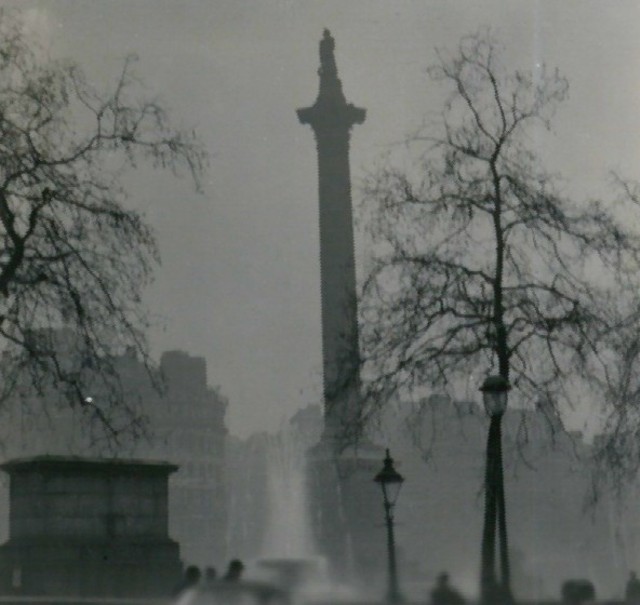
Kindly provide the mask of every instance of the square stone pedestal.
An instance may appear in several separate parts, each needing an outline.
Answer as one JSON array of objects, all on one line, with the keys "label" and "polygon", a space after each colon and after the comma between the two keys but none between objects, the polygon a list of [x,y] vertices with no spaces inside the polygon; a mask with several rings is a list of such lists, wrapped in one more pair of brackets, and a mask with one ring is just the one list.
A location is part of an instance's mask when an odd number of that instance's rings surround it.
[{"label": "square stone pedestal", "polygon": [[367,585],[374,579],[379,580],[386,567],[386,536],[384,532],[384,512],[382,495],[379,487],[373,479],[382,466],[384,449],[368,441],[337,453],[328,440],[323,440],[307,452],[307,468],[310,516],[315,539],[321,553],[328,560],[331,573],[336,580]]}]

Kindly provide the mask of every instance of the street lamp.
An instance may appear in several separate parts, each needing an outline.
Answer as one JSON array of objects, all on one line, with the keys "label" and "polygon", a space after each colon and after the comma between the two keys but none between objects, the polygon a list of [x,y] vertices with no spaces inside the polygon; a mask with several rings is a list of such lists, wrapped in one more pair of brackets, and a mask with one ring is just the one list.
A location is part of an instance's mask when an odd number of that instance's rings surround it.
[{"label": "street lamp", "polygon": [[[485,509],[481,556],[481,605],[503,605],[513,603],[510,585],[510,575],[503,474],[502,455],[501,421],[507,406],[508,392],[511,388],[505,377],[499,376],[487,376],[480,390],[482,391],[485,410],[490,419],[490,425],[487,442],[485,480]],[[496,576],[495,561],[496,547],[496,523],[499,537],[500,569],[500,580]]]},{"label": "street lamp", "polygon": [[388,587],[387,600],[391,603],[398,603],[403,601],[398,586],[395,546],[393,509],[401,488],[404,478],[395,469],[393,465],[393,460],[390,456],[389,450],[387,447],[383,469],[375,476],[374,481],[380,484],[382,490],[387,530],[388,572]]}]

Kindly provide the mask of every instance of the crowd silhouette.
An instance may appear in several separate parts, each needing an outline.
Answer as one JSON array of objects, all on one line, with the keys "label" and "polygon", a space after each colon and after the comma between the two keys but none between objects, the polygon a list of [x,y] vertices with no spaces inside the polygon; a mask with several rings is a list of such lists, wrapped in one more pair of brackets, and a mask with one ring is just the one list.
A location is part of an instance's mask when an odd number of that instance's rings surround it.
[{"label": "crowd silhouette", "polygon": [[204,575],[196,565],[190,565],[186,567],[183,577],[175,589],[173,594],[175,605],[194,605],[200,594],[212,592],[215,590],[218,583],[236,583],[241,580],[244,569],[244,564],[238,559],[234,559],[230,561],[227,571],[219,581],[217,572],[215,568],[210,566],[205,568]]}]

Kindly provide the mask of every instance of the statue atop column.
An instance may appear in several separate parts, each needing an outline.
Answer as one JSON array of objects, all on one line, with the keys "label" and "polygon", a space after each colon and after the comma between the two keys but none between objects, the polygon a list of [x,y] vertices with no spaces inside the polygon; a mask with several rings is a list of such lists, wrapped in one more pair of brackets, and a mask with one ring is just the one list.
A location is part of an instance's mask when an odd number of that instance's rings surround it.
[{"label": "statue atop column", "polygon": [[365,120],[366,111],[346,102],[338,72],[335,59],[335,41],[329,30],[325,29],[319,45],[320,65],[318,72],[320,82],[318,96],[314,105],[310,107],[296,110],[301,123],[311,125],[317,137],[321,137],[329,132],[343,131],[348,140],[349,131],[353,124],[361,124]]},{"label": "statue atop column", "polygon": [[350,127],[365,120],[365,110],[347,103],[338,77],[334,53],[335,41],[326,28],[319,45],[320,65],[318,72],[320,79],[318,96],[313,106],[297,110],[299,121],[313,128],[317,144],[319,196],[323,357],[323,383],[325,438],[338,448],[344,444],[345,436],[352,435],[357,422],[359,399],[359,355],[353,225],[349,157]]},{"label": "statue atop column", "polygon": [[351,127],[364,122],[366,111],[346,101],[335,60],[335,41],[326,28],[319,45],[320,64],[318,96],[312,106],[296,110],[299,121],[312,127],[316,141],[318,168],[323,374],[324,430],[320,443],[310,449],[307,456],[309,477],[310,511],[315,537],[322,553],[328,558],[332,570],[341,581],[351,574],[363,578],[366,571],[375,570],[383,559],[383,545],[371,530],[379,516],[379,500],[373,474],[381,458],[380,449],[361,439],[360,363],[353,220],[349,153]]}]

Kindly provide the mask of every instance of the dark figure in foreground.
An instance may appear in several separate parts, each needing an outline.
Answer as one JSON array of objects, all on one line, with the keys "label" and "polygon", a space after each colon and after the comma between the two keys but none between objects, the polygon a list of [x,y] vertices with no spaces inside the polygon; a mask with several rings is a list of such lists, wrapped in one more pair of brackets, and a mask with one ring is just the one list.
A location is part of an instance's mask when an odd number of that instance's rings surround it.
[{"label": "dark figure in foreground", "polygon": [[579,580],[568,580],[563,583],[561,590],[562,602],[566,605],[582,605],[583,603],[594,602],[595,600],[595,589],[593,583],[588,580],[581,579]]},{"label": "dark figure in foreground", "polygon": [[632,605],[640,605],[640,581],[637,577],[636,572],[630,572],[629,579],[626,586],[625,595],[625,600],[627,604]]},{"label": "dark figure in foreground", "polygon": [[222,580],[226,581],[235,582],[240,580],[244,569],[243,563],[239,559],[235,559],[230,562],[226,573]]},{"label": "dark figure in foreground", "polygon": [[465,601],[463,597],[454,589],[449,584],[449,575],[446,573],[441,573],[438,577],[436,587],[431,592],[431,605],[464,605]]},{"label": "dark figure in foreground", "polygon": [[173,591],[173,596],[175,597],[179,596],[189,589],[196,588],[200,582],[201,576],[200,570],[197,566],[191,565],[185,569],[183,577],[181,581]]}]

